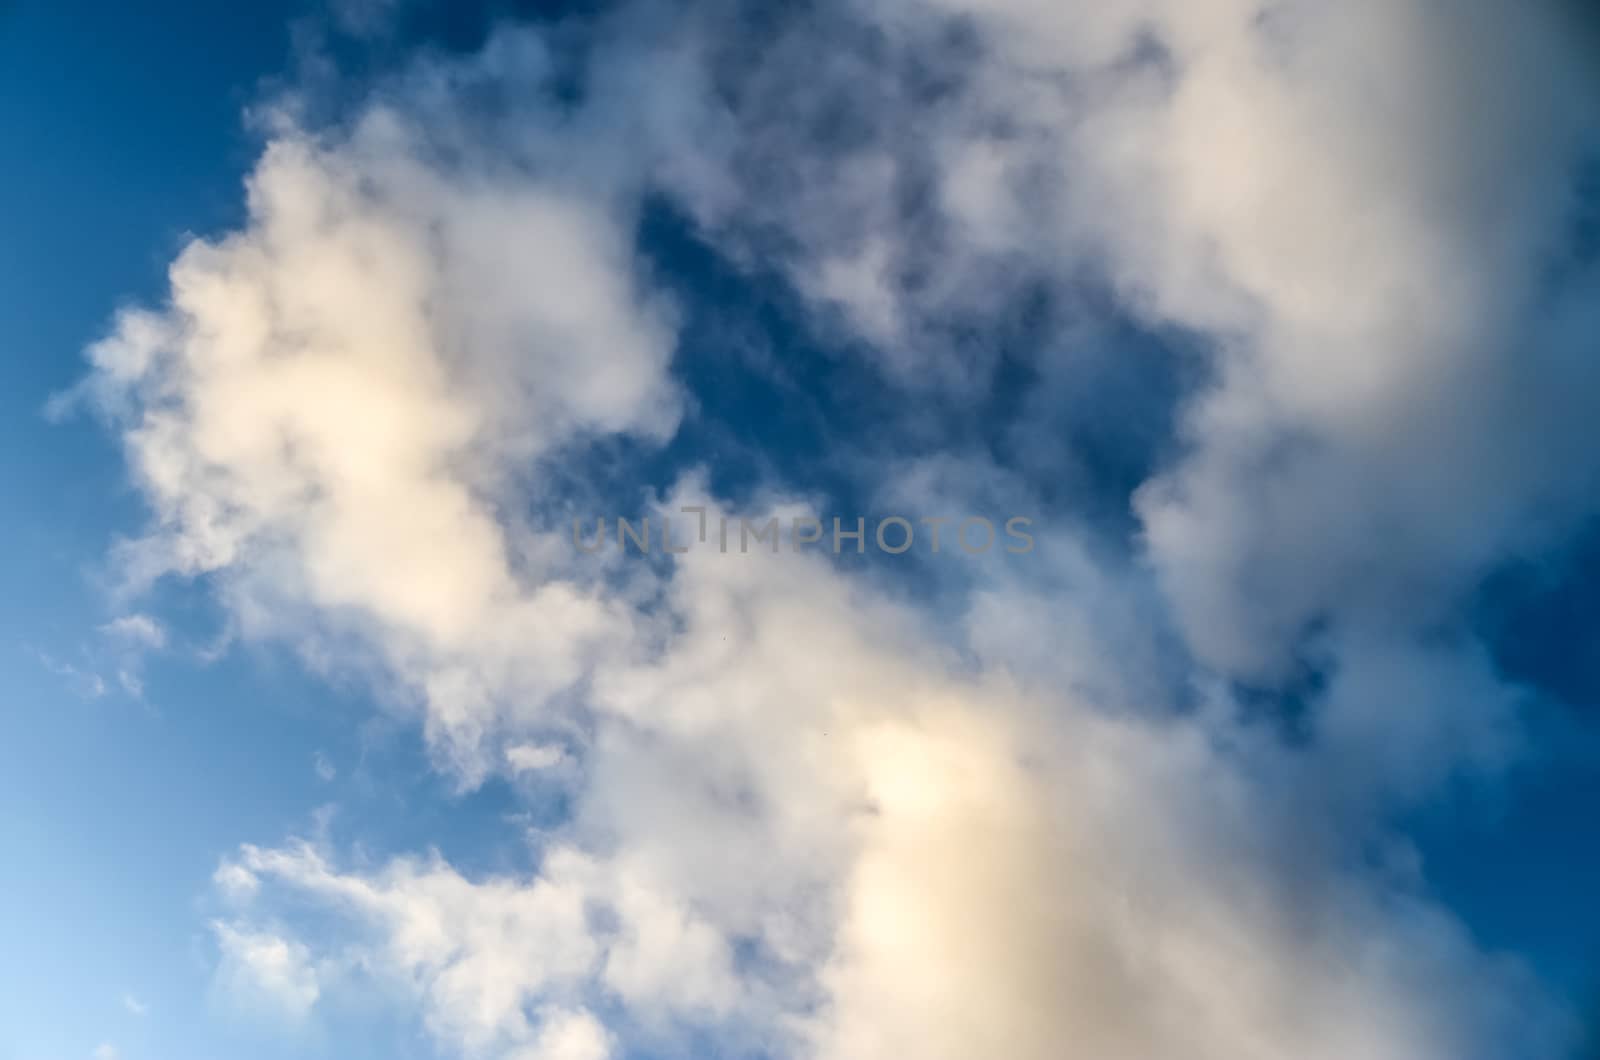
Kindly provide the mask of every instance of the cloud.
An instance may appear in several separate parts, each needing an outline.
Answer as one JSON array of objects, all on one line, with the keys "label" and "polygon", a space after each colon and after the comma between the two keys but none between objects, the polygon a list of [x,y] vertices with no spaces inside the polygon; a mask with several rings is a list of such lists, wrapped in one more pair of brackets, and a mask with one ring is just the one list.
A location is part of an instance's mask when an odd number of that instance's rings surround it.
[{"label": "cloud", "polygon": [[223,863],[213,875],[212,884],[224,895],[234,899],[242,899],[250,896],[259,888],[259,881],[256,875],[237,863]]},{"label": "cloud", "polygon": [[562,748],[554,745],[529,743],[510,746],[506,752],[507,765],[513,773],[535,772],[552,769],[568,761],[568,756]]},{"label": "cloud", "polygon": [[[214,876],[231,909],[215,926],[221,984],[297,1016],[358,981],[381,984],[450,1055],[582,1060],[639,1051],[875,1060],[880,1057],[1346,1057],[1558,1057],[1570,1032],[1564,1012],[1515,961],[1482,951],[1429,893],[1387,814],[1467,769],[1492,775],[1516,754],[1519,696],[1450,620],[1452,603],[1499,555],[1587,511],[1585,278],[1540,289],[1588,119],[1565,101],[1584,67],[1544,15],[1403,4],[906,3],[834,6],[754,29],[743,6],[714,3],[664,29],[650,4],[605,18],[571,97],[557,95],[550,47],[510,28],[467,61],[422,60],[343,124],[310,129],[291,105],[276,114],[239,231],[190,244],[172,267],[169,303],[119,316],[81,391],[120,431],[153,524],[119,553],[131,580],[206,576],[247,638],[287,640],[314,666],[366,678],[384,702],[416,711],[442,771],[460,784],[538,772],[570,808],[517,868],[484,875],[431,854],[372,860],[301,842],[241,848]],[[583,502],[732,510],[692,468],[673,467],[644,502],[585,480],[591,467],[657,459],[692,403],[672,369],[679,317],[639,258],[635,232],[654,195],[668,198],[728,263],[790,284],[822,336],[872,365],[907,418],[942,393],[998,400],[1008,358],[981,337],[1038,300],[1094,305],[1203,347],[1213,372],[1181,394],[1170,459],[1124,497],[1142,530],[1131,560],[1070,519],[1042,534],[1037,567],[976,571],[927,603],[899,583],[811,557],[694,553],[659,562],[581,561],[564,526]],[[1050,484],[952,440],[946,450],[868,470],[870,494],[921,504],[966,497],[1045,498]],[[1304,744],[1243,719],[1241,681],[1279,689],[1300,667],[1314,674]],[[1020,369],[1072,394],[1064,338],[1019,355]],[[745,515],[810,510],[779,481]],[[1479,76],[1489,66],[1517,71],[1510,91]],[[1117,418],[1090,389],[1072,404]]]},{"label": "cloud", "polygon": [[609,1035],[593,1015],[582,1011],[558,1010],[544,1014],[540,1033],[531,1047],[514,1054],[514,1060],[605,1060],[613,1055]]},{"label": "cloud", "polygon": [[167,640],[166,630],[158,620],[147,614],[135,613],[119,617],[101,627],[101,632],[114,639],[124,642],[133,647],[155,650],[165,647]]},{"label": "cloud", "polygon": [[142,1017],[148,1014],[150,1006],[131,993],[122,995],[122,1006],[132,1015]]},{"label": "cloud", "polygon": [[120,1051],[110,1043],[102,1043],[95,1048],[91,1054],[94,1060],[117,1060],[121,1055]]},{"label": "cloud", "polygon": [[321,995],[320,976],[305,945],[267,931],[242,930],[221,922],[214,922],[212,927],[221,955],[221,964],[218,970],[219,982],[234,1000],[252,1007],[258,1006],[274,1014],[297,1020],[305,1016]]},{"label": "cloud", "polygon": [[380,35],[387,29],[402,5],[400,0],[333,0],[330,6],[335,22],[341,30],[354,36],[361,37]]},{"label": "cloud", "polygon": [[135,701],[143,698],[142,653],[163,649],[166,643],[166,630],[158,621],[147,615],[132,614],[103,625],[98,629],[109,643],[109,647],[92,644],[78,647],[80,662],[70,662],[43,651],[34,652],[41,664],[52,673],[61,678],[76,695],[86,699],[101,699],[115,686]]},{"label": "cloud", "polygon": [[41,665],[48,671],[63,680],[69,689],[76,695],[84,699],[99,699],[107,693],[107,685],[105,679],[99,674],[90,669],[62,660],[43,652],[35,652],[36,657]]},{"label": "cloud", "polygon": [[[338,871],[308,845],[276,850],[247,847],[228,868],[272,881],[274,887],[335,907],[358,927],[346,950],[319,955],[327,966],[366,968],[421,1000],[428,1029],[446,1046],[466,1054],[517,1056],[606,1055],[606,1038],[589,1014],[575,1008],[592,982],[608,982],[625,998],[687,1010],[727,1004],[734,987],[725,966],[719,975],[700,966],[716,966],[721,941],[674,906],[632,884],[627,875],[569,848],[546,850],[538,878],[470,881],[441,860],[395,862],[371,878]],[[602,914],[609,921],[605,937],[598,937],[590,926]],[[241,936],[247,930],[220,926],[219,931]],[[297,963],[304,966],[312,957],[299,949]],[[315,988],[299,993],[315,1000]]]},{"label": "cloud", "polygon": [[312,847],[245,848],[226,871],[262,880],[255,916],[307,900],[353,920],[356,940],[322,939],[320,962],[385,971],[422,1001],[431,1031],[452,1053],[511,1055],[545,1033],[540,1012],[579,1003],[614,1012],[610,1033],[669,1055],[693,1055],[692,1033],[714,1033],[730,1052],[760,1041],[784,1055],[844,1060],[889,1055],[1054,1057],[1069,1039],[1098,1056],[1489,1057],[1514,1038],[1536,1055],[1559,1055],[1567,1025],[1516,965],[1484,956],[1401,870],[1373,875],[1341,867],[1347,852],[1334,833],[1303,843],[1306,816],[1321,809],[1271,796],[1250,775],[1286,763],[1226,753],[1200,722],[1091,709],[1055,694],[1038,700],[999,674],[962,674],[942,666],[913,615],[856,588],[812,559],[743,565],[711,552],[688,560],[671,585],[679,633],[660,656],[602,674],[595,698],[600,719],[573,827],[544,845],[527,877],[470,877],[435,859],[340,871]]},{"label": "cloud", "polygon": [[373,653],[431,708],[430,729],[464,774],[483,771],[483,716],[560,692],[577,676],[575,661],[626,621],[582,585],[561,580],[547,569],[556,534],[512,517],[502,488],[590,432],[659,436],[673,425],[677,398],[664,374],[672,340],[670,311],[637,288],[628,240],[629,211],[580,174],[552,172],[548,180],[518,178],[497,155],[492,168],[470,174],[430,163],[426,135],[380,108],[334,145],[288,127],[269,145],[249,184],[250,225],[233,236],[190,244],[172,267],[172,303],[163,312],[129,311],[90,353],[97,369],[81,393],[120,423],[131,463],[157,518],[150,533],[122,549],[129,577],[215,574],[244,634],[299,638],[314,662],[332,663],[334,639]]},{"label": "cloud", "polygon": [[[1594,266],[1571,257],[1578,174],[1598,142],[1589,99],[1597,70],[1558,11],[1487,4],[1360,3],[1332,9],[1292,0],[1134,3],[1112,11],[1018,0],[892,4],[879,20],[895,42],[920,40],[912,15],[940,10],[976,28],[985,56],[923,119],[940,159],[931,169],[937,224],[956,224],[970,241],[1097,275],[1143,320],[1192,332],[1214,352],[1216,383],[1190,396],[1182,429],[1188,455],[1137,491],[1145,543],[1191,646],[1204,662],[1247,679],[1278,679],[1316,624],[1436,624],[1491,564],[1569,530],[1591,511],[1596,466],[1581,427],[1600,390],[1571,315],[1593,300]],[[1488,91],[1476,74],[1489,61],[1514,71],[1514,92]],[[1034,210],[1026,227],[1012,216],[1019,201]]]},{"label": "cloud", "polygon": [[[1021,0],[907,0],[889,5],[831,4],[814,17],[774,18],[726,73],[729,129],[709,145],[722,181],[683,181],[674,190],[736,260],[783,271],[820,319],[841,328],[907,398],[950,389],[1000,418],[1009,404],[1006,366],[1049,385],[1051,407],[1136,422],[1161,436],[1140,476],[1090,479],[1136,516],[1136,538],[1195,662],[1226,680],[1282,691],[1312,666],[1326,679],[1393,661],[1351,657],[1367,648],[1412,652],[1415,670],[1428,673],[1441,629],[1458,641],[1467,667],[1478,648],[1458,634],[1461,601],[1499,564],[1563,540],[1591,517],[1599,471],[1585,429],[1599,395],[1590,328],[1598,271],[1581,247],[1580,179],[1600,146],[1590,99],[1600,71],[1562,10],[1363,2],[1333,9],[1294,0],[1147,1],[1110,10]],[[1169,349],[1161,386],[1182,386],[1180,400],[1111,393],[1097,361],[1129,352],[1092,348],[1082,316],[1108,330],[1131,322]],[[1038,494],[1057,493],[1093,452],[1030,461],[1013,450],[996,458],[997,470],[1032,472]],[[1481,731],[1500,726],[1509,689],[1488,689],[1448,712],[1415,714]],[[1070,430],[1035,406],[1014,425],[1024,448],[1054,452]],[[716,63],[727,4],[682,33]],[[1477,74],[1489,62],[1515,70],[1513,92],[1487,90]],[[1049,330],[1014,342],[1008,322],[1042,313]],[[1333,694],[1316,702],[1319,720],[1349,701]],[[1200,350],[1205,372],[1183,367]]]}]

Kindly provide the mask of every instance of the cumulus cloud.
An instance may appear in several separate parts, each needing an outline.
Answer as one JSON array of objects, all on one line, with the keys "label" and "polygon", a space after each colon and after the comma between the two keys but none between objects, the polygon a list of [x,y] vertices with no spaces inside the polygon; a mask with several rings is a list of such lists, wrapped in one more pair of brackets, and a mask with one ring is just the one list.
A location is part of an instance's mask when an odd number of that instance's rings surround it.
[{"label": "cumulus cloud", "polygon": [[574,849],[557,847],[544,852],[536,878],[469,880],[441,860],[395,862],[373,876],[340,872],[315,849],[300,845],[279,850],[246,847],[230,867],[331,907],[353,921],[358,931],[329,957],[366,970],[422,1001],[428,1028],[440,1041],[464,1054],[526,1057],[607,1055],[609,1037],[581,1006],[594,984],[604,982],[623,999],[667,1012],[728,1005],[734,989],[721,939],[670,902],[637,886],[623,866],[605,865]]},{"label": "cumulus cloud", "polygon": [[[1143,550],[1196,661],[1229,679],[1277,688],[1313,662],[1335,684],[1343,671],[1385,664],[1350,656],[1368,646],[1410,651],[1426,673],[1435,637],[1493,565],[1560,539],[1593,513],[1597,467],[1585,428],[1600,392],[1593,366],[1594,257],[1581,251],[1579,182],[1600,146],[1591,100],[1600,74],[1567,11],[1493,4],[1361,3],[1334,8],[1293,0],[1149,1],[1109,9],[1018,0],[907,0],[887,5],[825,5],[820,13],[784,19],[752,45],[764,60],[730,76],[737,133],[714,145],[733,180],[681,189],[686,202],[740,254],[773,256],[824,317],[841,320],[904,387],[952,386],[1000,403],[1008,324],[1047,297],[1072,307],[1103,290],[1121,315],[1205,351],[1208,373],[1189,384],[1163,466],[1128,487]],[[1166,404],[1107,392],[1081,332],[1041,336],[1017,357],[1080,422],[1115,399],[1117,414],[1168,430]],[[1452,713],[1477,730],[1498,725],[1505,691],[1460,702]],[[1069,431],[1048,421],[1018,424],[1031,448],[1055,444]],[[1071,454],[1034,470],[1051,491],[1073,470]],[[1510,71],[1514,90],[1487,87],[1478,72],[1490,64]],[[1419,694],[1421,703],[1451,694],[1442,686]]]},{"label": "cumulus cloud", "polygon": [[157,526],[123,550],[131,577],[215,574],[245,633],[300,638],[315,662],[334,663],[325,643],[340,636],[377,655],[429,709],[438,744],[465,774],[480,771],[483,716],[534,704],[571,684],[583,653],[627,622],[603,601],[547,569],[553,538],[506,506],[505,482],[587,433],[659,435],[674,424],[676,397],[664,374],[672,342],[671,312],[634,283],[627,210],[572,172],[523,176],[496,155],[498,171],[431,162],[426,134],[380,108],[332,145],[288,127],[272,141],[249,182],[250,223],[241,233],[191,244],[172,267],[172,302],[164,311],[130,310],[90,353],[97,370],[82,393],[122,424],[131,464],[156,513]]},{"label": "cumulus cloud", "polygon": [[[1042,169],[1052,177],[1033,231],[1062,260],[1088,261],[1142,317],[1194,330],[1215,350],[1217,382],[1190,402],[1184,432],[1190,455],[1138,491],[1146,543],[1191,645],[1205,662],[1251,678],[1280,674],[1310,625],[1329,621],[1358,625],[1397,613],[1419,626],[1436,621],[1488,565],[1589,513],[1595,467],[1581,428],[1598,390],[1582,334],[1564,320],[1591,297],[1593,266],[1568,269],[1577,177],[1597,142],[1590,108],[1595,71],[1559,11],[1488,4],[1234,2],[1133,4],[1106,11],[1073,5],[955,1],[931,6],[973,19],[996,62],[983,68],[957,112],[969,116],[946,137],[947,208],[971,231],[1011,240],[1004,212]],[[1487,63],[1513,72],[1514,91],[1489,90],[1478,74]],[[988,115],[994,134],[978,135],[971,114]]]},{"label": "cumulus cloud", "polygon": [[515,1060],[605,1060],[612,1055],[610,1036],[593,1015],[583,1011],[559,1010],[545,1013],[542,1018],[542,1027],[537,1038],[530,1047],[513,1054]]},{"label": "cumulus cloud", "polygon": [[[889,5],[828,4],[764,25],[743,5],[714,3],[667,26],[650,3],[605,18],[572,100],[553,90],[554,57],[537,35],[505,29],[471,60],[421,62],[348,122],[322,130],[283,110],[249,183],[249,218],[237,233],[192,243],[172,266],[170,303],[120,315],[80,393],[117,424],[155,523],[120,553],[134,582],[170,575],[211,578],[244,636],[288,640],[314,665],[365,674],[381,698],[415,708],[443,770],[466,786],[496,771],[559,787],[571,818],[538,834],[521,869],[482,875],[428,854],[371,862],[307,843],[242,847],[214,877],[234,908],[214,925],[222,982],[300,1015],[357,979],[392,990],[450,1055],[585,1060],[641,1049],[845,1060],[1095,1057],[1557,1057],[1568,1039],[1564,1014],[1513,961],[1482,952],[1429,894],[1383,814],[1467,767],[1495,771],[1515,752],[1518,694],[1447,620],[1451,604],[1497,555],[1584,512],[1592,458],[1575,447],[1592,393],[1582,298],[1594,279],[1532,280],[1557,254],[1570,172],[1591,120],[1566,101],[1586,71],[1550,15],[1483,4],[1147,2],[1117,6],[901,0]],[[1108,558],[1081,526],[1042,532],[1038,568],[978,572],[931,610],[823,558],[695,552],[659,563],[583,562],[564,536],[573,503],[604,495],[574,468],[668,441],[688,403],[672,370],[678,317],[639,260],[635,230],[651,196],[666,196],[730,263],[782,276],[830,339],[845,335],[900,395],[999,391],[1004,357],[980,337],[1036,299],[1115,300],[1117,314],[1190,335],[1214,370],[1185,396],[1175,458],[1130,496],[1142,529],[1136,556]],[[936,459],[879,470],[872,493],[921,505],[961,496],[1042,497],[1026,468],[996,486],[992,461],[953,448]],[[1233,681],[1280,681],[1298,663],[1319,670],[1310,740],[1298,747],[1240,719]],[[657,483],[659,508],[729,506],[689,473]],[[1069,391],[1055,341],[1023,366]],[[775,481],[766,491],[784,514],[805,510]],[[295,930],[308,906],[328,930]]]},{"label": "cumulus cloud", "polygon": [[372,934],[323,944],[363,968],[386,969],[422,1001],[435,1035],[464,1054],[512,1055],[547,1034],[544,1012],[582,1002],[620,1012],[612,1031],[674,1055],[693,1055],[692,1031],[715,1033],[733,1055],[775,1047],[779,1054],[845,1060],[892,1055],[1056,1057],[1066,1041],[1098,1056],[1488,1057],[1514,1039],[1540,1055],[1557,1055],[1567,1026],[1516,965],[1485,957],[1400,867],[1374,876],[1344,866],[1350,850],[1332,834],[1302,838],[1312,807],[1274,798],[1252,775],[1282,762],[1220,749],[1218,734],[1198,722],[1095,709],[1026,690],[1003,675],[952,671],[929,644],[917,617],[851,586],[813,559],[749,565],[712,553],[688,560],[671,587],[682,630],[662,654],[601,674],[594,701],[603,712],[586,765],[591,777],[570,830],[541,848],[526,878],[470,878],[436,860],[340,870],[312,847],[246,848],[223,871],[262,880],[258,912],[308,898],[343,913]]}]

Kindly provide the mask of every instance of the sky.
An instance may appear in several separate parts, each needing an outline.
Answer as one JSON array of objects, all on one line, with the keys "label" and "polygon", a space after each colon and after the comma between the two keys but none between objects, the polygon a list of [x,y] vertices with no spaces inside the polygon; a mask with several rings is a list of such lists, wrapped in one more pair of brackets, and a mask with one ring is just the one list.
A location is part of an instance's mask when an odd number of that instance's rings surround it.
[{"label": "sky", "polygon": [[1593,426],[1600,404],[1600,23],[1583,3],[1403,0],[875,0],[425,4],[418,0],[131,4],[0,2],[0,504],[0,1060],[364,1057],[470,1060],[1250,1059],[1583,1060],[1600,1055],[1600,464]]}]

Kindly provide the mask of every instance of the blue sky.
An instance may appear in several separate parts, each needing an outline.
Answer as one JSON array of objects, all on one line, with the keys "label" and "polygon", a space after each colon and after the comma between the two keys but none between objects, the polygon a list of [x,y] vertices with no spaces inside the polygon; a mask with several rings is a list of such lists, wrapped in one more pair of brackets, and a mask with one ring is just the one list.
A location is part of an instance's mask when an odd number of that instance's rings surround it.
[{"label": "blue sky", "polygon": [[[0,640],[0,1057],[807,1057],[1046,1055],[1066,1036],[1129,1056],[1212,1055],[1583,1057],[1600,983],[1596,637],[1595,459],[1594,65],[1561,15],[1499,8],[1215,2],[1097,14],[1088,4],[836,1],[777,15],[743,3],[554,5],[54,5],[0,5],[0,334],[10,383],[0,391]],[[571,518],[669,516],[684,502],[747,517],[1029,517],[1040,541],[1029,555],[906,554],[580,558],[566,535]],[[1473,93],[1473,57],[1525,72],[1492,109]]]},{"label": "blue sky", "polygon": [[[360,699],[309,678],[277,653],[245,651],[206,665],[195,661],[220,626],[203,593],[177,588],[163,600],[175,634],[190,641],[181,658],[141,666],[142,700],[115,685],[116,651],[97,630],[116,615],[107,593],[109,543],[141,519],[115,447],[90,421],[47,422],[43,404],[81,374],[81,351],[119,303],[159,295],[168,257],[189,233],[221,229],[240,217],[239,186],[258,145],[241,118],[261,79],[280,74],[289,60],[290,21],[304,12],[291,5],[231,12],[187,3],[139,13],[116,4],[92,12],[28,3],[7,11],[0,25],[7,129],[5,244],[34,252],[7,254],[4,309],[9,384],[5,390],[4,492],[7,497],[5,721],[5,893],[4,1056],[86,1056],[102,1041],[115,1040],[132,1055],[306,1055],[308,1045],[218,1018],[207,990],[204,893],[219,854],[247,835],[272,838],[304,825],[314,812],[358,785]],[[370,798],[396,834],[459,805],[441,798],[433,810],[392,813],[412,786],[433,795],[408,741],[395,737],[396,787]],[[314,770],[317,753],[338,765],[345,778],[323,783]],[[362,1055],[354,1041],[341,1041],[330,1055]],[[104,695],[86,694],[86,680],[110,682]],[[436,844],[456,830],[425,827]],[[135,1015],[125,997],[150,1010]]]}]

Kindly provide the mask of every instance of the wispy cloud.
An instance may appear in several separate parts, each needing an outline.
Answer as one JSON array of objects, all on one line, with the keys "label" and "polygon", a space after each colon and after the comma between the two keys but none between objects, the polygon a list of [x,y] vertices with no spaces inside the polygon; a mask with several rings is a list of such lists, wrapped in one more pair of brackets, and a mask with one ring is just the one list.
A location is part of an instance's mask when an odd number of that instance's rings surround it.
[{"label": "wispy cloud", "polygon": [[97,699],[105,695],[108,689],[105,679],[98,673],[82,665],[67,662],[45,652],[35,652],[34,654],[40,664],[47,670],[64,681],[73,694],[86,699]]},{"label": "wispy cloud", "polygon": [[265,930],[244,930],[219,922],[212,925],[221,955],[219,981],[236,1001],[296,1020],[305,1016],[321,995],[320,976],[303,944]]},{"label": "wispy cloud", "polygon": [[109,637],[136,647],[155,650],[165,647],[167,640],[166,630],[158,620],[146,614],[135,613],[122,616],[102,626],[101,631]]}]

